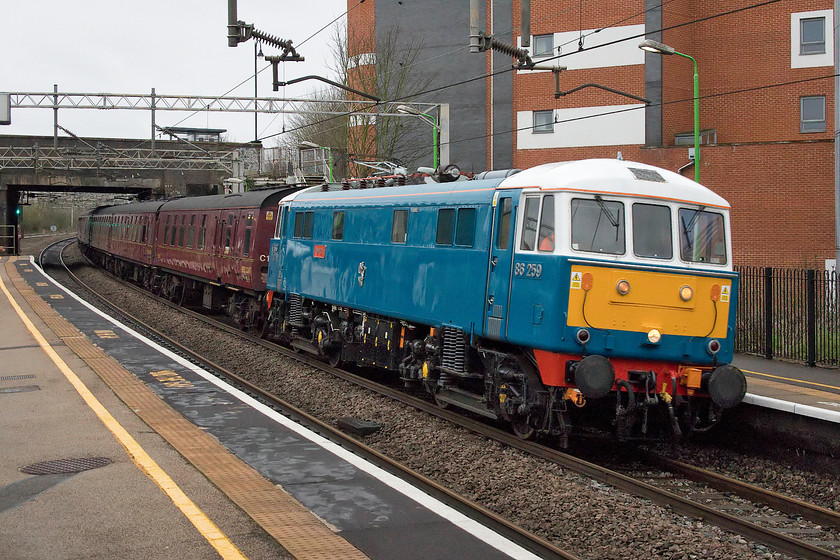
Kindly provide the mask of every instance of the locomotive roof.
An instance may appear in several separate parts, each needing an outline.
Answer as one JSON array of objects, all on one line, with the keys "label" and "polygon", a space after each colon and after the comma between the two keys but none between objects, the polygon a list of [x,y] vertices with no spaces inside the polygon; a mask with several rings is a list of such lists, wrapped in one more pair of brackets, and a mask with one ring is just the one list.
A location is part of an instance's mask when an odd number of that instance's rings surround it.
[{"label": "locomotive roof", "polygon": [[542,190],[561,190],[605,195],[634,196],[691,203],[724,208],[730,208],[727,201],[709,189],[694,181],[671,171],[645,164],[614,159],[591,159],[586,160],[552,163],[546,164],[527,169],[502,181],[499,188],[538,188]]},{"label": "locomotive roof", "polygon": [[646,164],[612,159],[592,159],[546,164],[527,169],[509,177],[477,180],[336,191],[322,191],[320,187],[312,187],[289,196],[284,200],[305,205],[336,204],[350,205],[411,204],[440,204],[441,196],[456,195],[458,204],[472,204],[486,202],[499,189],[538,189],[544,191],[564,191],[611,196],[629,196],[681,202],[723,208],[730,207],[726,200],[707,188],[679,174]]}]

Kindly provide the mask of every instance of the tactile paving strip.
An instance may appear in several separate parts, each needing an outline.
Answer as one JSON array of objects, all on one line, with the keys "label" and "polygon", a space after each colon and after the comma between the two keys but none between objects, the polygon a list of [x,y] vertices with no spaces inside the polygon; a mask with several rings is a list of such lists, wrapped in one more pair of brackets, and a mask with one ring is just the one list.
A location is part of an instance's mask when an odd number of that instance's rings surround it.
[{"label": "tactile paving strip", "polygon": [[291,554],[298,559],[363,559],[368,557],[331,530],[320,520],[291,496],[276,486],[170,407],[142,382],[92,343],[77,329],[65,320],[30,288],[14,267],[7,264],[6,269],[12,282],[27,302],[46,322],[47,318],[59,328],[53,331],[90,366],[138,416],[165,439]]}]

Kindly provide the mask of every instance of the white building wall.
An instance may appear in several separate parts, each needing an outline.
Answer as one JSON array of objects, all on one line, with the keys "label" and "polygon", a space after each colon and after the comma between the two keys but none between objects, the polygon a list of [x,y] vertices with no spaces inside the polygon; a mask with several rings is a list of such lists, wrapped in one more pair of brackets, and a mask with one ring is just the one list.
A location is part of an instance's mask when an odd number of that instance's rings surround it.
[{"label": "white building wall", "polygon": [[621,105],[559,109],[554,110],[555,118],[554,131],[550,133],[536,133],[532,130],[533,124],[533,111],[521,111],[517,113],[517,150],[577,147],[620,145],[643,145],[645,141],[645,104],[632,105]]}]

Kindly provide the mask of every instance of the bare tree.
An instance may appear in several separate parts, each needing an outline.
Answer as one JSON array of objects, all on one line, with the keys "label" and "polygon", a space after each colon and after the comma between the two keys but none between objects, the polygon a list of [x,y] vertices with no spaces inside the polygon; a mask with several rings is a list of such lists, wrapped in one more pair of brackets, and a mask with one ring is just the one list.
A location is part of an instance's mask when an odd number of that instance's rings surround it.
[{"label": "bare tree", "polygon": [[[421,40],[393,26],[379,36],[374,49],[373,36],[348,37],[346,28],[337,30],[332,40],[332,60],[330,66],[334,81],[382,99],[382,103],[374,105],[336,103],[337,99],[362,99],[353,93],[335,88],[322,89],[311,94],[316,101],[299,107],[308,112],[296,114],[289,119],[288,143],[296,145],[306,141],[332,148],[337,175],[346,170],[345,164],[349,159],[399,161],[410,167],[431,164],[431,142],[425,140],[431,133],[428,126],[415,118],[386,116],[381,113],[394,113],[396,104],[414,101],[433,83],[437,73],[421,67],[418,62],[422,47]],[[338,113],[338,115],[315,114],[320,111]]]}]

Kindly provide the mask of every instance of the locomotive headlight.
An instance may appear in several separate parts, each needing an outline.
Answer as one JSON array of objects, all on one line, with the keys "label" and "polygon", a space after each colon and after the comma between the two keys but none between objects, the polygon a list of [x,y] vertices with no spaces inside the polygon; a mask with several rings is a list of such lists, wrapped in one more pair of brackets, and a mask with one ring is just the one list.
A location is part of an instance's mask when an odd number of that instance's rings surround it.
[{"label": "locomotive headlight", "polygon": [[680,288],[679,293],[681,299],[686,302],[692,299],[693,295],[693,289],[689,286],[685,285]]},{"label": "locomotive headlight", "polygon": [[630,290],[630,283],[626,280],[622,279],[617,283],[616,288],[619,294],[626,295]]},{"label": "locomotive headlight", "polygon": [[659,342],[661,338],[661,334],[659,330],[657,329],[653,329],[651,330],[650,330],[647,336],[648,340],[651,344],[655,344]]}]

